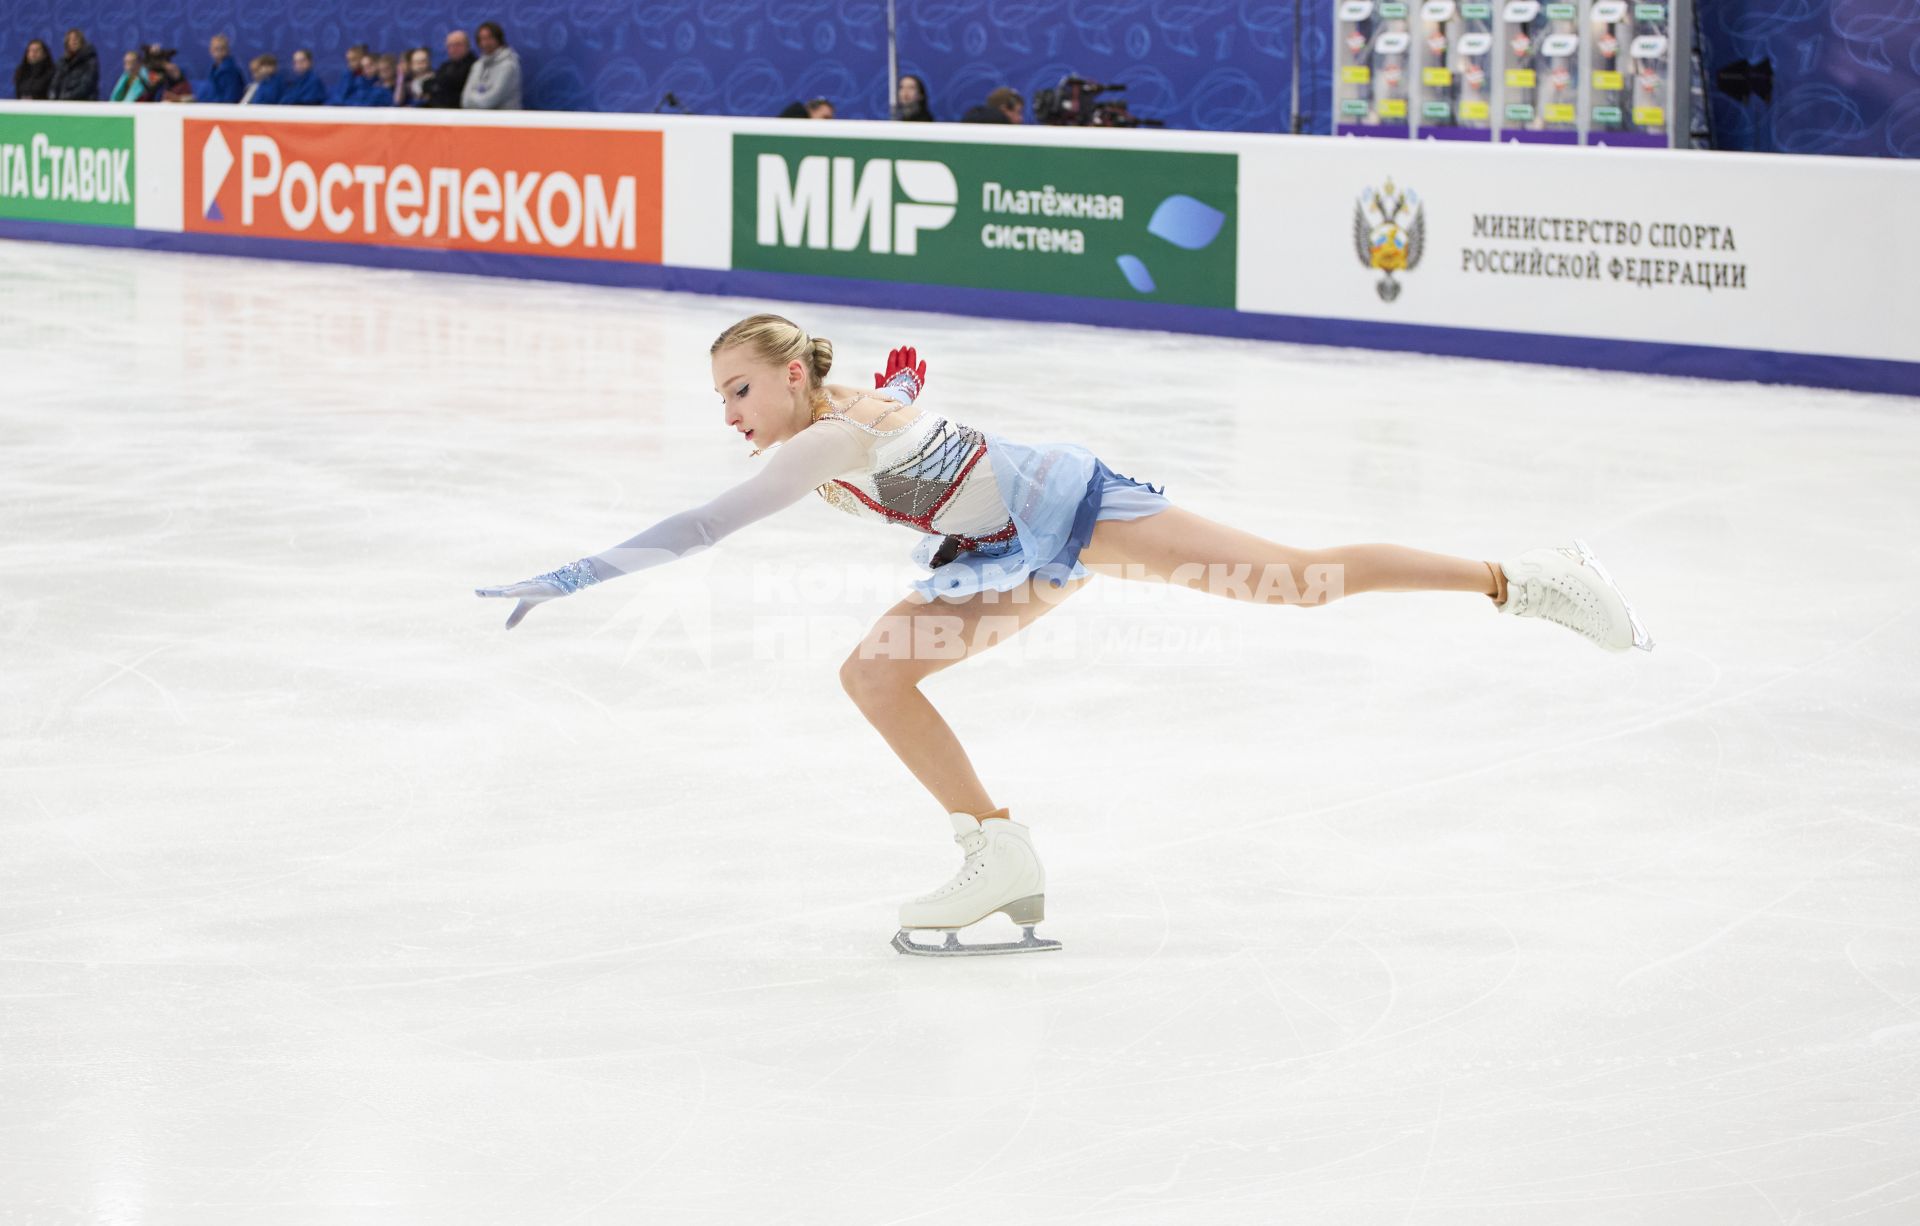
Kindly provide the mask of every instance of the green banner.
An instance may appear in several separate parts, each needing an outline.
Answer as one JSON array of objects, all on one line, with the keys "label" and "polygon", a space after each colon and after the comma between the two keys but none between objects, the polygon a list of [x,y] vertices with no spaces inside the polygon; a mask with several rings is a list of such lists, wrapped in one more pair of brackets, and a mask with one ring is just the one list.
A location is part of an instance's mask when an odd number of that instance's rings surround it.
[{"label": "green banner", "polygon": [[913,141],[735,135],[732,266],[746,269],[1224,307],[1235,307],[1237,156],[1223,154]]},{"label": "green banner", "polygon": [[130,117],[96,117],[42,116],[0,113],[0,218],[81,223],[125,227],[134,226],[134,120]]}]

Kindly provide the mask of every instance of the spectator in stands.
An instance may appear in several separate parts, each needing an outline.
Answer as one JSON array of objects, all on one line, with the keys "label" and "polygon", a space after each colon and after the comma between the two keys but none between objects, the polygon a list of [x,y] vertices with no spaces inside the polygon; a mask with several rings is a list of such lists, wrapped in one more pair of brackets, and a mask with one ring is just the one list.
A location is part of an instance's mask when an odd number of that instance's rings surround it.
[{"label": "spectator in stands", "polygon": [[935,119],[930,110],[930,101],[923,79],[914,74],[904,74],[898,79],[895,112],[895,117],[901,121],[931,122]]},{"label": "spectator in stands", "polygon": [[445,43],[447,58],[436,71],[431,87],[426,91],[426,100],[423,105],[435,108],[456,109],[461,106],[464,87],[476,59],[472,52],[467,34],[459,29],[446,34]]},{"label": "spectator in stands", "polygon": [[86,40],[83,32],[76,28],[66,31],[64,47],[66,54],[55,71],[50,95],[53,100],[74,101],[99,101],[99,69],[97,52]]},{"label": "spectator in stands", "polygon": [[212,36],[209,47],[212,63],[208,78],[196,96],[202,101],[224,103],[238,103],[247,90],[247,82],[241,70],[231,57],[229,37],[223,34]]},{"label": "spectator in stands", "polygon": [[360,60],[360,67],[345,105],[365,107],[386,107],[392,105],[392,83],[388,83],[383,87],[380,70],[380,56],[369,49],[363,51]]},{"label": "spectator in stands", "polygon": [[1020,124],[1024,122],[1025,102],[1018,93],[1010,88],[1002,87],[989,94],[984,105],[972,108],[963,117],[962,122],[981,123],[1003,123]]},{"label": "spectator in stands", "polygon": [[359,105],[360,95],[366,82],[361,70],[369,48],[364,44],[354,44],[348,48],[344,54],[346,70],[326,96],[326,104],[337,106]]},{"label": "spectator in stands", "polygon": [[821,96],[803,102],[797,101],[788,105],[775,117],[797,119],[832,119],[836,117],[835,109],[831,101]]},{"label": "spectator in stands", "polygon": [[291,64],[292,71],[282,83],[280,102],[284,105],[320,105],[326,102],[324,87],[313,71],[313,58],[310,50],[302,48],[293,52]]},{"label": "spectator in stands", "polygon": [[157,89],[148,99],[171,103],[190,103],[195,101],[195,92],[191,83],[175,61],[176,49],[165,49],[150,53],[150,58],[155,57],[159,59]]},{"label": "spectator in stands", "polygon": [[240,100],[240,104],[263,105],[273,105],[283,102],[283,83],[277,74],[278,58],[270,53],[264,53],[255,57],[249,64],[252,81]]},{"label": "spectator in stands", "polygon": [[431,51],[425,47],[417,47],[408,52],[405,72],[398,91],[397,105],[417,107],[428,105],[435,77],[435,71],[431,61]]},{"label": "spectator in stands", "polygon": [[497,22],[483,22],[476,30],[476,40],[481,56],[468,75],[461,97],[461,105],[466,108],[515,110],[522,109],[521,67],[519,57],[508,44],[502,28]]},{"label": "spectator in stands", "polygon": [[139,52],[140,62],[136,83],[125,100],[133,102],[153,102],[162,100],[169,83],[165,73],[165,66],[171,54],[156,44],[151,44]]},{"label": "spectator in stands", "polygon": [[32,39],[27,43],[23,57],[14,74],[14,96],[18,99],[46,100],[50,95],[55,66],[46,42],[39,39]]},{"label": "spectator in stands", "polygon": [[114,102],[129,101],[136,101],[144,83],[142,73],[141,54],[136,51],[128,51],[123,56],[123,71],[111,92],[109,100]]},{"label": "spectator in stands", "polygon": [[376,73],[381,101],[379,105],[400,105],[398,59],[393,53],[382,53],[376,59]]}]

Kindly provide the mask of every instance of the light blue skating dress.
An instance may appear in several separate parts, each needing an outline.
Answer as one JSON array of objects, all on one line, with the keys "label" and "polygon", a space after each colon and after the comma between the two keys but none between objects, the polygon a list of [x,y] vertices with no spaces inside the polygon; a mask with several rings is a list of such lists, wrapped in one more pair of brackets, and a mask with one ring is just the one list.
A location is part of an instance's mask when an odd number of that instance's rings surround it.
[{"label": "light blue skating dress", "polygon": [[1035,574],[1056,587],[1089,574],[1078,558],[1099,519],[1138,519],[1172,506],[1162,489],[1115,473],[1088,450],[1076,444],[1028,445],[965,425],[925,408],[902,425],[886,424],[907,409],[902,405],[866,425],[830,407],[818,421],[838,420],[872,437],[867,460],[817,487],[820,495],[837,508],[859,516],[901,524],[925,534],[914,550],[913,561],[931,572],[911,585],[929,597],[961,598],[985,590],[1010,591]]}]

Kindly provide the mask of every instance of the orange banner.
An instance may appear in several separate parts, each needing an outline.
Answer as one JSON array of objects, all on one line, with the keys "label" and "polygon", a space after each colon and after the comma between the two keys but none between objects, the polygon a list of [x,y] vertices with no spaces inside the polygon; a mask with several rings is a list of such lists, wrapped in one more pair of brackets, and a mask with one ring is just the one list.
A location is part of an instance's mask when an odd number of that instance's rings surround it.
[{"label": "orange banner", "polygon": [[450,125],[234,122],[184,121],[184,227],[189,232],[656,263],[661,259],[662,140],[660,132]]}]

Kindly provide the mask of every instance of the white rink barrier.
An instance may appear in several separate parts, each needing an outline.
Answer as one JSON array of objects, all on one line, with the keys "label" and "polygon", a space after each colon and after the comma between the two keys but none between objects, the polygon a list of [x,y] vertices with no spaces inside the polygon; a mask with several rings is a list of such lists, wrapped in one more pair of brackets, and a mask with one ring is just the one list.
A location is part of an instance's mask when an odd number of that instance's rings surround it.
[{"label": "white rink barrier", "polygon": [[1900,229],[1920,205],[1920,168],[1905,161],[1213,133],[523,112],[505,113],[0,102],[0,237],[366,264],[1043,319],[1920,394],[1920,341],[1912,324],[1920,250]]}]

